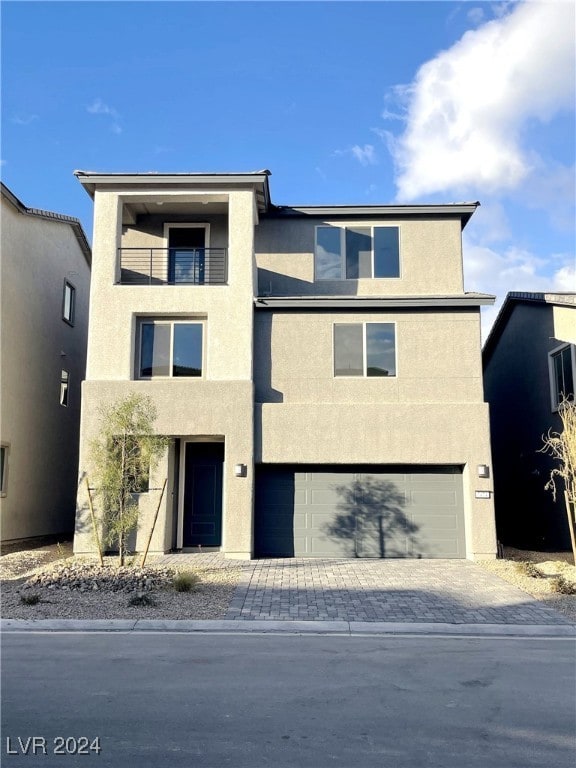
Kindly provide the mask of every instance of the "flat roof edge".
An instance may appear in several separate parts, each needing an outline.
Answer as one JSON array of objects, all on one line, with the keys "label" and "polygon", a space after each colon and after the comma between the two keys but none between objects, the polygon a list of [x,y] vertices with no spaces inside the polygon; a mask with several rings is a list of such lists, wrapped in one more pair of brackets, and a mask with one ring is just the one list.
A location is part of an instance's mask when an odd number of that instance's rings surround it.
[{"label": "flat roof edge", "polygon": [[336,296],[310,297],[283,297],[259,296],[254,299],[255,308],[260,310],[301,308],[312,309],[336,308],[351,309],[380,309],[435,307],[439,308],[450,307],[474,307],[494,304],[496,297],[488,294],[475,294],[460,296],[399,297],[340,297]]}]

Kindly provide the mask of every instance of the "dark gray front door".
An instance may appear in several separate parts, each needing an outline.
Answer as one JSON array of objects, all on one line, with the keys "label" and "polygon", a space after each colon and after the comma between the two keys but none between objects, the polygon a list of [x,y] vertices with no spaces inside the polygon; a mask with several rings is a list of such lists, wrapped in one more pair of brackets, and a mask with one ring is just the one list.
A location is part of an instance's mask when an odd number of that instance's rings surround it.
[{"label": "dark gray front door", "polygon": [[258,556],[364,557],[465,558],[465,536],[461,469],[457,467],[383,466],[268,466],[258,468],[256,484],[255,529],[255,549]]},{"label": "dark gray front door", "polygon": [[183,534],[183,547],[211,546],[221,546],[222,522],[222,492],[224,449],[224,443],[186,443],[185,456]]}]

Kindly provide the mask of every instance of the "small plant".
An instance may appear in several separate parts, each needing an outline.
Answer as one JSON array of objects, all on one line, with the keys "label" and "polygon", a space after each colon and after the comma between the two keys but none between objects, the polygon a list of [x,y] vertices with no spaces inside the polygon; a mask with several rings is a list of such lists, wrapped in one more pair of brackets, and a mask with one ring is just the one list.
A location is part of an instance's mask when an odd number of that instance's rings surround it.
[{"label": "small plant", "polygon": [[20,599],[21,603],[25,605],[37,605],[41,600],[40,595],[33,593],[35,594],[21,594]]},{"label": "small plant", "polygon": [[560,575],[554,578],[551,582],[551,587],[552,591],[558,593],[568,595],[576,595],[576,584],[568,580],[564,576]]},{"label": "small plant", "polygon": [[129,601],[129,605],[137,607],[144,606],[152,606],[156,604],[155,600],[153,598],[150,594],[140,592],[132,596]]},{"label": "small plant", "polygon": [[200,576],[196,573],[185,571],[181,571],[176,574],[173,579],[173,587],[176,592],[190,592],[200,583]]},{"label": "small plant", "polygon": [[543,574],[541,572],[533,563],[526,561],[515,562],[515,568],[522,574],[534,578],[543,578]]}]

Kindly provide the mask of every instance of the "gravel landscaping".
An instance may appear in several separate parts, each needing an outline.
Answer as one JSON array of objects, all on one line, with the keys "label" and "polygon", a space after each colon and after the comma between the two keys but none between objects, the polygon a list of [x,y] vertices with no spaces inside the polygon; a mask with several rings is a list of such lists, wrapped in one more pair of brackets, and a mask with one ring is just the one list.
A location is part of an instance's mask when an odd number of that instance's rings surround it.
[{"label": "gravel landscaping", "polygon": [[[221,560],[213,565],[200,565],[190,570],[200,581],[188,592],[177,592],[174,587],[174,578],[180,572],[176,566],[156,563],[151,559],[144,568],[118,567],[116,558],[106,558],[103,569],[95,560],[73,557],[70,542],[19,551],[8,551],[0,557],[0,580],[3,618],[26,619],[123,619],[224,619],[243,570],[242,565],[234,561]],[[482,567],[560,612],[570,620],[576,622],[576,568],[569,553],[552,554],[505,549],[505,559],[477,563]],[[563,594],[559,588],[574,594]]]},{"label": "gravel landscaping", "polygon": [[[104,568],[92,559],[72,558],[70,548],[65,551],[55,546],[35,550],[9,553],[0,558],[0,580],[2,591],[2,617],[20,619],[136,619],[140,618],[193,619],[219,619],[224,618],[242,570],[236,567],[194,569],[200,582],[188,592],[177,592],[173,585],[174,579],[179,572],[177,568],[154,565],[153,559],[143,568],[117,567],[117,558],[106,558]],[[139,604],[131,605],[133,599]]]}]

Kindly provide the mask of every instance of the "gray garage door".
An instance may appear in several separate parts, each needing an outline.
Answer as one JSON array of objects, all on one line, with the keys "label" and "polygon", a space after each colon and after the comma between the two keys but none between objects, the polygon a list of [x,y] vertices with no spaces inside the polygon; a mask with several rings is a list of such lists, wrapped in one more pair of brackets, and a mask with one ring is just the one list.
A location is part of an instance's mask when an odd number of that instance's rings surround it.
[{"label": "gray garage door", "polygon": [[255,551],[257,556],[282,557],[298,556],[315,557],[352,557],[465,558],[465,542],[461,467],[375,466],[358,467],[262,465],[256,470]]}]

